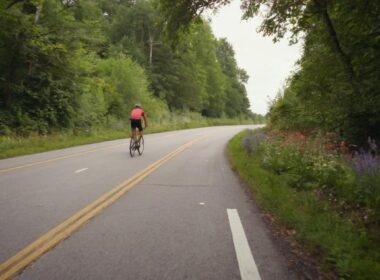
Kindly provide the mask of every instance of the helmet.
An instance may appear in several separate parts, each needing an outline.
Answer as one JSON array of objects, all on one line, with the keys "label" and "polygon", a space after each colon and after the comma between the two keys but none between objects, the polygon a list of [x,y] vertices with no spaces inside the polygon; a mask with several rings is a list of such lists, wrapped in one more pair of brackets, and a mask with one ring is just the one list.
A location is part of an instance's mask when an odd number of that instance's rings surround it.
[{"label": "helmet", "polygon": [[141,104],[137,103],[133,106],[136,108],[137,107],[138,108],[142,108]]}]

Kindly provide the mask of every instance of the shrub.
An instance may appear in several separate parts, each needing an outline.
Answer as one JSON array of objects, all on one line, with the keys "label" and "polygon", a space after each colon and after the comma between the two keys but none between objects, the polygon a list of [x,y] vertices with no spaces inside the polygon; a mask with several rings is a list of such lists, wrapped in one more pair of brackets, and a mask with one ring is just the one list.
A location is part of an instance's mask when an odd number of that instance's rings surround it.
[{"label": "shrub", "polygon": [[368,152],[363,150],[355,155],[350,161],[347,161],[345,155],[334,150],[329,152],[323,149],[323,145],[315,145],[316,142],[321,142],[320,139],[306,142],[294,133],[290,137],[286,137],[278,133],[274,134],[267,134],[271,137],[261,133],[248,134],[243,140],[243,145],[248,152],[256,151],[260,149],[262,153],[262,166],[278,175],[282,176],[290,186],[300,190],[309,190],[313,189],[317,190],[321,193],[327,194],[340,204],[349,204],[354,208],[365,208],[367,213],[369,213],[371,221],[376,222],[380,221],[380,185],[380,160],[377,154],[377,147],[375,142],[371,138],[368,142],[369,146]]}]

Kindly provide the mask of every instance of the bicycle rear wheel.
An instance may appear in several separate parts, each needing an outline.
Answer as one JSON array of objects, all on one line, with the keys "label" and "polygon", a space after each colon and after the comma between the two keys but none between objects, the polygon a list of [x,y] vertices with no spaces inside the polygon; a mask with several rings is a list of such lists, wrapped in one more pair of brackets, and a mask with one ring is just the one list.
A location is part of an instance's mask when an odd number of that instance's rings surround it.
[{"label": "bicycle rear wheel", "polygon": [[138,151],[139,155],[143,155],[142,154],[144,150],[144,139],[141,135],[141,139],[140,137],[138,144],[139,142]]},{"label": "bicycle rear wheel", "polygon": [[136,150],[136,144],[133,137],[132,139],[131,137],[130,142],[129,148],[130,154],[131,155],[129,156],[134,157]]}]

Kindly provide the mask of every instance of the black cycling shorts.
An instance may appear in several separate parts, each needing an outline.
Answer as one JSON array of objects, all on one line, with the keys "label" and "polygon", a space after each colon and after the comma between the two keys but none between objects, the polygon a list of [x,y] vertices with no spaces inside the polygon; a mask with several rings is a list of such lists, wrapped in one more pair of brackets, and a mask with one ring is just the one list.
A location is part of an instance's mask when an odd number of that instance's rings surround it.
[{"label": "black cycling shorts", "polygon": [[139,131],[143,131],[142,124],[142,123],[141,119],[133,119],[129,120],[131,121],[131,128],[134,129],[138,128]]}]

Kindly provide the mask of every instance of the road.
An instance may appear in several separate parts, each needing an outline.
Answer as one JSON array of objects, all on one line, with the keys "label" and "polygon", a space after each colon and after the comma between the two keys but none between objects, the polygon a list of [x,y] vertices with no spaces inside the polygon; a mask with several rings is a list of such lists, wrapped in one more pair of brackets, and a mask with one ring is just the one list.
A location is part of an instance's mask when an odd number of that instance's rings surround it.
[{"label": "road", "polygon": [[9,159],[0,161],[0,264],[0,279],[11,276],[17,279],[252,279],[293,279],[298,278],[289,271],[286,260],[275,246],[253,203],[236,176],[230,169],[226,155],[226,145],[229,139],[248,126],[223,126],[208,128],[194,129],[147,135],[144,154],[133,158],[129,156],[127,139],[99,143]]}]

